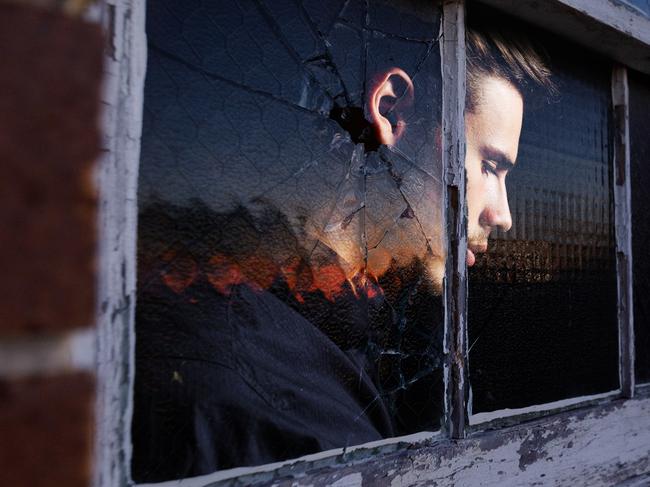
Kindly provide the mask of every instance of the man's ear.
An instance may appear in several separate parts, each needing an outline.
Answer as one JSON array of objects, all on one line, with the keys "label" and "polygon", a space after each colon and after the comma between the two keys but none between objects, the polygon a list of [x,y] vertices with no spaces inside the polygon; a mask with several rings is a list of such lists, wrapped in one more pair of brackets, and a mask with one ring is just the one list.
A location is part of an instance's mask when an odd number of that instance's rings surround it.
[{"label": "man's ear", "polygon": [[411,104],[413,100],[414,89],[412,79],[401,69],[395,67],[377,76],[374,81],[369,95],[368,106],[372,122],[377,138],[381,144],[394,145],[404,132],[405,125],[402,109]]}]

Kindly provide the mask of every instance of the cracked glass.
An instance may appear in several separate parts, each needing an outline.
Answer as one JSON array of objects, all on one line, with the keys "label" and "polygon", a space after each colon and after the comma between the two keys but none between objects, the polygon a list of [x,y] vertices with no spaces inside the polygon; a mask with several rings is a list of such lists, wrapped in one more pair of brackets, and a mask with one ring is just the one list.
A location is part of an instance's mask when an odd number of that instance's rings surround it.
[{"label": "cracked glass", "polygon": [[138,268],[132,477],[138,482],[160,481],[209,473],[216,470],[274,462],[307,454],[416,432],[439,430],[443,406],[442,351],[443,317],[441,290],[445,259],[440,146],[441,100],[440,11],[435,1],[359,1],[267,0],[241,1],[160,0],[147,3],[148,57],[139,184]]},{"label": "cracked glass", "polygon": [[634,321],[636,349],[635,360],[636,383],[650,383],[650,306],[647,297],[650,292],[650,260],[647,250],[650,238],[650,225],[647,220],[650,209],[649,199],[645,191],[650,182],[650,141],[648,137],[650,106],[650,76],[629,70],[629,102],[631,189],[632,221],[632,241]]},{"label": "cracked glass", "polygon": [[[468,38],[468,89],[474,89],[475,108],[466,115],[467,145],[468,256],[469,272],[468,344],[473,413],[517,408],[616,390],[619,386],[618,371],[617,297],[613,222],[610,64],[561,40],[553,40],[532,28],[520,31],[514,29],[515,22],[500,16],[501,24],[490,24],[489,12],[476,20],[470,9],[468,23],[478,22],[497,52],[491,66],[475,56],[484,47],[475,39]],[[509,73],[508,82],[500,72]],[[475,83],[470,84],[472,69]]]}]

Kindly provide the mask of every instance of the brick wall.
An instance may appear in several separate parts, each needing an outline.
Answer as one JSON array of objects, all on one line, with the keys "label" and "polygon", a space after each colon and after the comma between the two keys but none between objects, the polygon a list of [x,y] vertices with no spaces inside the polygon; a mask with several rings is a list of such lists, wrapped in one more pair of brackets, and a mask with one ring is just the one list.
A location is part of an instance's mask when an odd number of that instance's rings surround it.
[{"label": "brick wall", "polygon": [[[0,486],[86,486],[91,482],[95,401],[94,336],[96,296],[97,196],[93,180],[96,160],[99,153],[99,101],[102,72],[103,41],[100,27],[71,16],[84,2],[49,2],[58,9],[48,8],[48,2],[18,2],[0,2],[0,164],[0,270]],[[41,3],[38,8],[26,3]]]}]

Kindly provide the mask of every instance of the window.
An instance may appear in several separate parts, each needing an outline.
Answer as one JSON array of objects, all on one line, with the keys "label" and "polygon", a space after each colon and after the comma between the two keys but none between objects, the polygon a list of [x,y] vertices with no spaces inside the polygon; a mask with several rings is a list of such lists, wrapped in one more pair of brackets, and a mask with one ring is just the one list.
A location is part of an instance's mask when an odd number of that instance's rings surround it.
[{"label": "window", "polygon": [[442,215],[442,172],[440,143],[441,95],[439,32],[440,8],[433,2],[348,2],[323,4],[280,2],[149,2],[147,14],[148,58],[139,185],[138,274],[133,476],[136,481],[157,481],[206,474],[220,469],[269,463],[326,450],[439,429],[443,411],[443,312],[441,294],[445,260]]},{"label": "window", "polygon": [[[576,469],[596,483],[612,483],[647,473],[649,400],[637,389],[638,399],[622,401],[635,394],[630,326],[632,267],[629,232],[627,150],[634,150],[635,130],[627,125],[627,69],[612,65],[612,59],[647,70],[625,46],[643,42],[643,16],[608,2],[609,21],[586,3],[573,15],[560,0],[547,2],[548,16],[535,16],[538,3],[523,1],[506,10],[545,28],[522,27],[546,51],[556,85],[556,93],[525,92],[519,155],[507,181],[513,220],[486,221],[472,201],[473,183],[464,160],[473,124],[464,118],[465,27],[493,13],[476,4],[457,2],[343,2],[339,5],[264,1],[216,9],[211,2],[147,2],[148,65],[139,64],[145,30],[143,5],[117,1],[107,17],[117,19],[115,57],[124,49],[133,56],[113,73],[119,87],[114,166],[105,174],[107,231],[116,243],[105,295],[120,297],[107,305],[99,359],[105,373],[104,409],[117,411],[106,419],[99,437],[102,486],[161,480],[272,461],[291,462],[218,472],[187,482],[198,486],[238,477],[238,482],[359,484],[383,478],[401,483],[470,482],[474,471],[487,483],[553,481]],[[320,390],[353,389],[352,416],[341,415],[337,438],[326,444],[279,440],[257,460],[245,459],[258,435],[219,436],[219,446],[232,456],[216,465],[213,439],[195,442],[183,434],[216,434],[200,402],[187,402],[179,424],[164,419],[188,388],[211,401],[231,397],[230,425],[241,419],[240,391],[223,377],[211,378],[202,371],[210,361],[236,374],[270,419],[263,426],[287,432],[296,426],[295,400],[340,404],[340,394],[299,394],[332,378],[334,385]],[[314,360],[303,326],[291,328],[291,323],[307,322],[345,354],[349,370],[334,369],[328,359]],[[508,158],[481,156],[479,177],[502,179]],[[225,336],[210,324],[234,303],[240,324]],[[484,256],[483,243],[472,240],[472,222],[495,228]],[[534,316],[517,297],[544,298],[553,302]],[[528,349],[516,349],[525,329],[511,326],[528,313]],[[603,39],[620,39],[622,48],[597,44],[593,32],[604,22]],[[135,204],[139,204],[137,295],[135,288]],[[267,394],[283,376],[294,394]],[[617,27],[623,15],[635,15],[631,35]],[[269,321],[277,324],[277,335],[249,324]],[[547,30],[559,30],[574,41],[551,40]],[[292,353],[259,344],[275,343],[280,336]],[[546,343],[554,345],[550,361],[539,360]],[[157,421],[179,435],[158,436]],[[358,423],[372,426],[370,436],[359,435]],[[295,462],[294,456],[335,448]],[[554,161],[569,161],[580,170],[570,171]],[[524,257],[513,263],[506,256],[517,251]],[[564,342],[543,333],[560,330]],[[499,99],[501,108],[508,103],[507,89]],[[126,198],[116,198],[117,189],[126,187]],[[576,299],[560,301],[563,290]],[[327,329],[332,320],[346,326]],[[155,388],[165,380],[168,393]],[[383,249],[396,261],[382,259]]]},{"label": "window", "polygon": [[[475,136],[477,117],[468,118],[468,200],[474,196],[473,185],[479,188],[503,178],[503,186],[493,191],[492,200],[480,199],[482,213],[469,209],[469,248],[483,250],[484,232],[495,226],[486,253],[476,254],[476,263],[469,270],[469,301],[468,318],[470,379],[473,395],[472,413],[519,408],[619,390],[617,300],[613,194],[611,128],[611,63],[545,33],[527,30],[518,34],[536,40],[540,58],[527,54],[531,79],[523,78],[523,124],[518,150],[514,139],[496,139],[501,133]],[[470,171],[469,163],[495,164],[484,160],[492,155],[469,141],[475,140],[489,146],[490,137],[517,156],[513,170],[493,173],[491,164],[481,180]],[[470,26],[472,14],[491,19],[488,12],[473,9],[468,12]],[[498,110],[486,98],[483,109]],[[491,119],[489,127],[496,131],[501,127]],[[511,18],[507,25],[517,26],[517,21]],[[467,55],[475,56],[470,44]],[[498,104],[507,102],[499,96]]]}]

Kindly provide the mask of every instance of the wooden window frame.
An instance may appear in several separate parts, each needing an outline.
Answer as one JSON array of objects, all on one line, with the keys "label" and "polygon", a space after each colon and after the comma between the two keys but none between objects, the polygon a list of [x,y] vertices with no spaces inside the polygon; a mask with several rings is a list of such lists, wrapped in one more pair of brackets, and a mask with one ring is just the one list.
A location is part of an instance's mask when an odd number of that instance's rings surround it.
[{"label": "wooden window frame", "polygon": [[[467,365],[467,306],[464,109],[465,71],[464,0],[443,0],[442,42],[443,114],[443,165],[445,172],[448,229],[454,229],[448,243],[444,348],[447,358],[445,365],[445,416],[442,430],[324,452],[275,464],[221,471],[201,477],[155,484],[190,487],[263,483],[278,485],[339,485],[384,484],[489,485],[547,483],[611,484],[626,481],[631,485],[650,481],[650,384],[635,386],[632,278],[628,91],[626,66],[650,74],[650,20],[608,0],[479,0],[484,3],[589,47],[620,63],[612,71],[612,95],[615,131],[614,188],[620,367],[620,390],[615,393],[558,402],[517,411],[517,415],[497,414],[480,423],[471,422]],[[145,0],[100,0],[98,14],[107,34],[104,96],[104,154],[100,163],[100,246],[97,323],[97,364],[98,388],[94,485],[98,487],[133,486],[130,471],[132,449],[130,436],[134,377],[137,214],[137,187],[146,64]]]}]

